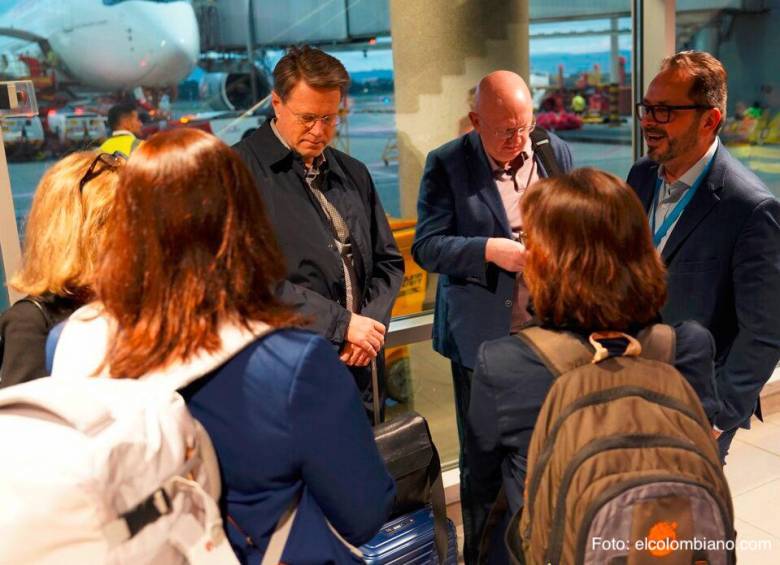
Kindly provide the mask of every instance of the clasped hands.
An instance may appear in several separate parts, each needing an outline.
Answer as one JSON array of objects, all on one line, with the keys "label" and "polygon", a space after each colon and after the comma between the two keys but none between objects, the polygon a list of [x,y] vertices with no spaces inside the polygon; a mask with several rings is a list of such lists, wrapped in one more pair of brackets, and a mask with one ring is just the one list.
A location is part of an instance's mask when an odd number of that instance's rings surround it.
[{"label": "clasped hands", "polygon": [[340,358],[346,365],[362,367],[367,365],[378,355],[384,344],[386,328],[383,324],[368,317],[353,313],[347,330],[345,343],[340,354]]}]

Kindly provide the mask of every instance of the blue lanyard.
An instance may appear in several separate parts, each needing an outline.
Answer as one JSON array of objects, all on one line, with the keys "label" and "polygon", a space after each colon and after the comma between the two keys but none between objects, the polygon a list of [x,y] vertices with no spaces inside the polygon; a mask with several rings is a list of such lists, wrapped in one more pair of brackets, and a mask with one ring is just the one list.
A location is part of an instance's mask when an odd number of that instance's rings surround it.
[{"label": "blue lanyard", "polygon": [[662,183],[662,178],[657,178],[650,217],[651,229],[653,233],[653,244],[657,248],[666,235],[670,228],[678,219],[692,199],[701,184],[711,169],[714,159],[714,154],[705,167],[684,195],[669,214],[665,218],[660,227],[656,230],[655,225],[656,211],[658,204],[660,188]]}]

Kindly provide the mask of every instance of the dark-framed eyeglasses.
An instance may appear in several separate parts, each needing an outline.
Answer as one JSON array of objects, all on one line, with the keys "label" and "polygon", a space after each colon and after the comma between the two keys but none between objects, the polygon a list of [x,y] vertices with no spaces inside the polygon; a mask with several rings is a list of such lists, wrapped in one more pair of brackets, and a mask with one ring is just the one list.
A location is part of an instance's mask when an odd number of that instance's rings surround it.
[{"label": "dark-framed eyeglasses", "polygon": [[289,110],[295,117],[297,122],[308,131],[314,128],[317,122],[321,122],[326,128],[330,128],[338,126],[341,120],[341,114],[339,113],[325,115],[319,116],[315,114],[307,113],[297,113]]},{"label": "dark-framed eyeglasses", "polygon": [[684,105],[652,105],[639,102],[635,107],[637,119],[641,121],[649,116],[654,121],[658,123],[668,123],[671,119],[674,111],[689,110],[708,110],[714,108],[711,106],[698,104]]},{"label": "dark-framed eyeglasses", "polygon": [[535,128],[536,124],[535,119],[529,124],[528,124],[514,128],[497,129],[493,129],[493,134],[498,138],[506,140],[511,139],[516,135],[523,135],[532,132]]},{"label": "dark-framed eyeglasses", "polygon": [[115,170],[124,165],[127,158],[121,151],[116,151],[112,154],[106,153],[99,153],[92,162],[84,175],[80,181],[79,186],[79,191],[82,192],[85,185],[106,170]]}]

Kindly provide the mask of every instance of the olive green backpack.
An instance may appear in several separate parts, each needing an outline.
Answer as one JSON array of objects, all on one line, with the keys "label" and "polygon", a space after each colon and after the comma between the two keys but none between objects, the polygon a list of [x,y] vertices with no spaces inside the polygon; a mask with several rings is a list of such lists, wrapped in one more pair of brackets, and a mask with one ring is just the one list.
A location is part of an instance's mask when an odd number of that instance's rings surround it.
[{"label": "olive green backpack", "polygon": [[610,356],[601,344],[591,339],[590,344],[574,334],[529,327],[517,335],[529,344],[556,378],[541,409],[530,444],[522,514],[514,517],[506,535],[510,552],[519,563],[564,565],[727,564],[735,563],[732,501],[710,425],[695,391],[674,367],[676,337],[672,327],[658,324],[645,329],[636,339],[619,334],[631,343],[623,355]]}]

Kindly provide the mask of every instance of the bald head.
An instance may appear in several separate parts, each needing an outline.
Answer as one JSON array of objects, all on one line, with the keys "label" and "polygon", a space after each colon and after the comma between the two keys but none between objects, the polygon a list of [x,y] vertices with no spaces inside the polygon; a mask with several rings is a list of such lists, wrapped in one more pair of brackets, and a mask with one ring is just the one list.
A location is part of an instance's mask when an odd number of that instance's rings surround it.
[{"label": "bald head", "polygon": [[478,113],[500,109],[507,109],[517,111],[532,107],[532,100],[530,92],[526,83],[519,75],[510,71],[498,70],[487,75],[478,83],[476,94],[475,108]]},{"label": "bald head", "polygon": [[533,106],[531,94],[525,81],[517,74],[509,71],[501,70],[490,73],[481,80],[477,88],[474,112],[469,115],[475,129],[479,134],[486,152],[496,161],[501,164],[511,161],[525,148],[533,122]]}]

